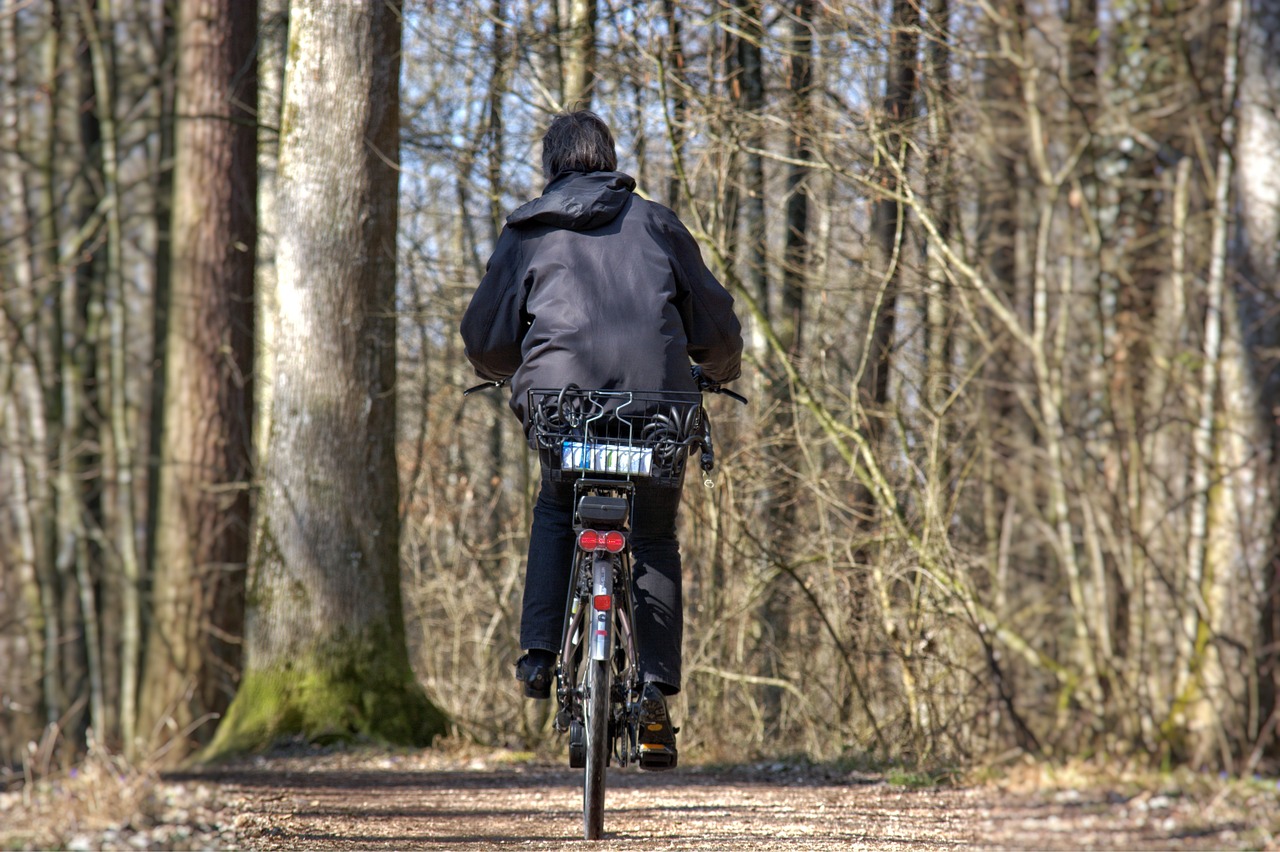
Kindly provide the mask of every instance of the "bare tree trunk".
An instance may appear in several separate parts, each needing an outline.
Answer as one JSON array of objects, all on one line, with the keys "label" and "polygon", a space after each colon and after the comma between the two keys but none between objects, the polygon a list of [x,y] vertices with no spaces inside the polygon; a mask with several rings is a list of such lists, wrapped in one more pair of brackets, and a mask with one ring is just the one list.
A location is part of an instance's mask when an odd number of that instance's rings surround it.
[{"label": "bare tree trunk", "polygon": [[166,371],[153,592],[154,617],[141,705],[140,728],[173,761],[181,760],[208,734],[199,727],[225,710],[236,688],[244,608],[244,567],[248,557],[249,488],[251,473],[256,157],[256,7],[241,0],[198,0],[182,6],[178,35],[178,79],[172,247],[172,282],[164,363]]},{"label": "bare tree trunk", "polygon": [[[745,163],[740,213],[746,252],[745,284],[767,317],[769,313],[769,293],[764,195],[765,189],[762,149],[764,144],[761,112],[764,105],[764,90],[762,48],[764,33],[761,8],[758,0],[733,0],[736,51],[734,87],[740,121],[745,124],[740,132]],[[762,356],[765,350],[761,335],[753,334],[750,345]]]},{"label": "bare tree trunk", "polygon": [[[811,105],[812,69],[812,4],[806,0],[791,3],[787,38],[789,131],[786,151],[788,159],[784,246],[779,311],[771,325],[785,353],[770,353],[772,358],[789,358],[798,364],[802,361],[804,308],[809,272],[809,169],[804,163],[811,157],[812,111]],[[777,683],[785,673],[784,649],[789,645],[792,631],[792,587],[798,581],[795,564],[801,453],[795,427],[795,407],[785,369],[775,369],[767,388],[772,433],[767,452],[774,472],[765,497],[768,527],[773,531],[769,544],[771,561],[780,569],[769,578],[762,593],[761,622],[769,626],[767,641],[759,658],[761,675]],[[782,712],[783,688],[771,685],[764,688],[763,717],[767,735],[777,728]]]},{"label": "bare tree trunk", "polygon": [[558,41],[561,60],[561,105],[565,111],[591,108],[596,70],[596,42],[597,0],[556,0],[559,12],[558,16],[559,24]]},{"label": "bare tree trunk", "polygon": [[[671,101],[670,145],[675,152],[683,149],[688,115],[688,81],[686,76],[685,57],[681,20],[681,10],[674,0],[663,0],[663,12],[667,27],[667,42],[665,50],[666,75],[673,89]],[[682,181],[674,169],[668,181],[666,205],[674,210],[678,210]]]},{"label": "bare tree trunk", "polygon": [[[22,86],[17,10],[7,3],[0,8],[0,186],[4,189],[3,220],[8,228],[1,253],[5,286],[0,292],[0,465],[4,482],[0,487],[0,535],[13,543],[0,553],[0,641],[5,653],[0,668],[0,691],[29,716],[0,713],[7,721],[0,730],[0,749],[14,748],[14,760],[28,741],[41,738],[40,724],[55,725],[66,705],[58,678],[59,619],[56,604],[56,585],[47,552],[53,528],[53,510],[46,434],[48,421],[39,365],[37,303],[37,234],[29,206],[30,190],[26,160],[31,154],[29,118],[34,112],[21,99]],[[36,712],[44,697],[43,718]]]},{"label": "bare tree trunk", "polygon": [[[886,193],[873,200],[870,228],[870,285],[874,298],[864,350],[860,357],[859,393],[868,441],[877,454],[888,452],[887,443],[891,373],[898,358],[895,328],[898,323],[899,297],[906,279],[907,211],[898,196],[906,175],[911,121],[915,113],[916,67],[920,25],[920,9],[913,0],[893,0],[889,25],[885,90],[875,132],[878,157],[886,164],[877,178]],[[865,548],[859,555],[859,561],[869,564],[874,594],[885,635],[901,658],[898,672],[908,729],[917,737],[921,732],[922,720],[910,629],[896,615],[897,582],[885,571],[889,552]],[[892,509],[879,504],[873,491],[861,487],[857,498],[872,518]]]},{"label": "bare tree trunk", "polygon": [[[889,399],[889,375],[892,368],[894,343],[895,306],[903,275],[904,261],[902,257],[905,211],[895,196],[898,188],[897,172],[906,173],[907,145],[907,125],[914,115],[915,74],[920,12],[912,0],[894,0],[890,21],[886,86],[877,131],[881,156],[895,161],[896,165],[883,171],[879,179],[887,194],[874,201],[870,228],[872,241],[872,273],[876,278],[877,299],[865,368],[860,384],[865,402],[874,409],[884,405]],[[883,413],[875,411],[873,418]]]},{"label": "bare tree trunk", "polygon": [[259,470],[265,459],[270,425],[274,361],[274,323],[278,306],[276,296],[276,237],[278,230],[276,195],[279,146],[285,66],[289,32],[288,0],[259,0],[258,93],[258,113],[257,267],[255,273],[255,321],[256,340],[254,396],[255,423],[253,428],[255,460]]},{"label": "bare tree trunk", "polygon": [[[1274,60],[1280,49],[1280,0],[1252,0],[1246,21],[1241,61],[1240,131],[1236,156],[1239,167],[1237,185],[1246,247],[1241,271],[1255,289],[1256,297],[1242,296],[1246,324],[1256,328],[1257,350],[1280,353],[1280,318],[1273,309],[1280,299],[1280,66]],[[1260,606],[1258,640],[1262,648],[1256,659],[1259,683],[1258,717],[1251,728],[1255,743],[1245,771],[1253,773],[1262,757],[1280,752],[1277,730],[1280,720],[1280,609],[1280,418],[1280,357],[1257,357],[1253,373],[1259,377],[1259,415],[1271,425],[1268,441],[1270,471],[1265,478],[1272,526],[1269,559],[1260,576],[1263,599]]]},{"label": "bare tree trunk", "polygon": [[1226,251],[1228,206],[1234,136],[1233,104],[1236,85],[1236,46],[1244,0],[1231,0],[1228,7],[1230,19],[1223,94],[1228,112],[1222,130],[1223,145],[1218,154],[1215,175],[1210,269],[1207,283],[1202,365],[1192,465],[1192,496],[1185,596],[1192,603],[1185,608],[1177,645],[1173,715],[1181,728],[1188,705],[1196,701],[1201,691],[1212,622],[1206,594],[1214,579],[1207,551],[1211,534],[1209,517],[1216,460],[1214,417],[1219,408],[1224,315],[1226,308]]},{"label": "bare tree trunk", "polygon": [[[954,100],[951,82],[951,18],[950,0],[931,0],[927,13],[928,19],[924,90],[929,132],[929,146],[926,176],[928,197],[937,220],[940,239],[950,244],[953,237],[957,216],[952,154],[951,112]],[[925,318],[928,337],[927,343],[926,396],[930,408],[936,411],[942,406],[950,384],[952,337],[948,307],[951,302],[942,251],[928,250]],[[938,470],[938,482],[944,482],[949,478]]]},{"label": "bare tree trunk", "polygon": [[96,13],[88,0],[79,0],[92,64],[101,146],[103,187],[106,200],[107,256],[105,275],[109,349],[109,400],[108,419],[110,430],[109,478],[114,489],[117,558],[120,571],[118,587],[122,606],[121,623],[119,730],[121,741],[131,749],[134,743],[142,636],[140,596],[141,575],[137,541],[138,529],[134,482],[133,431],[128,412],[127,383],[129,332],[122,262],[122,209],[118,165],[118,137],[114,106],[112,38],[103,38],[103,33],[111,33],[115,21],[109,0],[100,0]]},{"label": "bare tree trunk", "polygon": [[[502,193],[502,169],[505,164],[505,116],[503,98],[509,86],[511,59],[507,36],[504,6],[503,0],[492,0],[491,14],[494,30],[490,79],[488,94],[488,159],[487,163],[488,235],[489,246],[496,246],[505,215]],[[488,400],[492,418],[489,434],[490,450],[489,454],[490,468],[487,475],[496,516],[506,517],[507,491],[504,480],[507,457],[507,408],[500,394],[491,394]],[[466,179],[466,175],[460,175],[460,181]]]},{"label": "bare tree trunk", "polygon": [[794,0],[791,11],[788,59],[790,64],[789,87],[791,122],[787,153],[790,162],[787,177],[785,248],[783,262],[780,324],[779,332],[785,344],[798,356],[802,348],[804,308],[810,253],[808,167],[804,165],[812,156],[811,136],[814,131],[810,99],[812,86],[813,12],[812,0]]},{"label": "bare tree trunk", "polygon": [[280,313],[276,340],[272,427],[255,527],[245,669],[241,686],[210,747],[212,754],[259,747],[287,735],[346,738],[361,734],[400,743],[427,744],[442,728],[442,717],[428,702],[409,667],[401,605],[395,391],[396,371],[395,313],[398,128],[401,11],[395,2],[314,0],[290,5],[290,45],[280,140],[278,278]]}]

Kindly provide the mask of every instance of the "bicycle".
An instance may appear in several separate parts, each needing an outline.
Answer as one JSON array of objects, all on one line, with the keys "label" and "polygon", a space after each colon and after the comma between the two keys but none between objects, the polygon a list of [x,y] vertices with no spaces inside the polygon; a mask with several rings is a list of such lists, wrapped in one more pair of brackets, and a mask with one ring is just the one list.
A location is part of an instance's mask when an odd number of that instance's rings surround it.
[{"label": "bicycle", "polygon": [[[556,675],[556,730],[569,733],[569,767],[583,769],[583,826],[585,839],[599,839],[603,833],[606,774],[611,761],[621,769],[634,763],[646,768],[667,768],[675,759],[665,749],[640,741],[641,686],[634,631],[634,594],[629,535],[636,481],[642,477],[660,487],[680,488],[687,458],[697,446],[700,465],[708,477],[715,464],[709,417],[702,405],[702,392],[648,392],[568,388],[528,392],[530,433],[547,476],[554,481],[573,481],[575,547]],[[701,378],[695,367],[694,374],[703,392],[723,393],[745,404],[746,398]],[[466,391],[501,385],[494,381]]]}]

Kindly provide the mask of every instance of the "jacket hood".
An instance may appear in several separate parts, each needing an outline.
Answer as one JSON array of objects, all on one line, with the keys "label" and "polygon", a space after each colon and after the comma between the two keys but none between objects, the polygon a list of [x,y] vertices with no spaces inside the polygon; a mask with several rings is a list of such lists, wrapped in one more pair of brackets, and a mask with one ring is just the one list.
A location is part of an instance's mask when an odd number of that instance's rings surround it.
[{"label": "jacket hood", "polygon": [[546,187],[540,197],[516,209],[507,219],[508,226],[519,228],[545,225],[577,231],[591,230],[611,222],[629,201],[636,184],[633,178],[620,172],[567,172],[556,176]]}]

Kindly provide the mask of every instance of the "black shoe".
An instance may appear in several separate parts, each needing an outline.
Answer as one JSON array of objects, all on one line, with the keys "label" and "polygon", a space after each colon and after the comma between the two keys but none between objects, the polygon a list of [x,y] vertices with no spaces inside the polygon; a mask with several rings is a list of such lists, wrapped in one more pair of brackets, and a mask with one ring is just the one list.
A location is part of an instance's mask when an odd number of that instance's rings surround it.
[{"label": "black shoe", "polygon": [[663,694],[654,683],[645,683],[642,692],[638,733],[639,763],[642,769],[658,771],[673,769],[677,764],[677,752],[675,740],[676,729],[672,725]]},{"label": "black shoe", "polygon": [[515,675],[516,679],[524,684],[523,693],[525,697],[537,699],[549,699],[553,675],[552,666],[546,663],[530,660],[530,654],[526,653],[515,664],[516,670]]}]

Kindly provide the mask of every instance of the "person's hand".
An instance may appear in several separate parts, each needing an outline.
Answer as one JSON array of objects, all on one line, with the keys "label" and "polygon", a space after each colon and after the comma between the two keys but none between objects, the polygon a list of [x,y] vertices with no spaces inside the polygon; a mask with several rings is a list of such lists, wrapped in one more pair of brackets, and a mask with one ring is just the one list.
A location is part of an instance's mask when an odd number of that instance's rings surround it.
[{"label": "person's hand", "polygon": [[705,391],[718,392],[720,389],[720,384],[711,380],[704,376],[701,365],[691,365],[691,373],[700,391]]},{"label": "person's hand", "polygon": [[726,395],[745,405],[749,402],[747,398],[733,391],[723,387],[722,383],[711,380],[704,376],[700,365],[692,365],[691,373],[700,391]]}]

